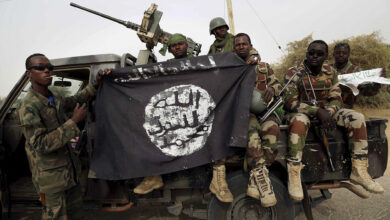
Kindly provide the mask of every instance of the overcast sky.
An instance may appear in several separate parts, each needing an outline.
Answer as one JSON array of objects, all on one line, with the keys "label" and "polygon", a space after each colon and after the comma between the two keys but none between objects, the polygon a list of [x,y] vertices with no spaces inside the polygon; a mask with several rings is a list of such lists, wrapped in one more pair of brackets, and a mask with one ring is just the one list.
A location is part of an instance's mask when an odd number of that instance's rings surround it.
[{"label": "overcast sky", "polygon": [[[118,24],[69,6],[70,1],[56,0],[0,0],[0,97],[6,96],[24,72],[24,63],[27,56],[37,52],[44,53],[49,59],[84,55],[114,53],[120,55],[128,52],[137,57],[138,50],[146,48],[134,32]],[[283,54],[279,49],[264,25],[258,18],[256,14],[260,17],[279,44],[284,48],[288,42],[299,40],[312,33],[314,39],[322,39],[330,43],[336,40],[379,31],[385,42],[390,43],[390,0],[329,0],[325,1],[307,0],[232,0],[236,32],[246,32],[251,36],[253,45],[260,53],[263,61],[274,63],[278,62]],[[153,1],[164,14],[159,25],[163,30],[172,33],[180,32],[203,45],[201,55],[206,54],[215,37],[209,35],[209,21],[216,16],[227,18],[226,0],[125,0],[72,0],[78,4],[105,13],[123,20],[129,20],[136,23],[140,23],[144,12]],[[159,62],[171,58],[170,54],[165,57],[158,56]],[[158,44],[156,51],[162,47]]]}]

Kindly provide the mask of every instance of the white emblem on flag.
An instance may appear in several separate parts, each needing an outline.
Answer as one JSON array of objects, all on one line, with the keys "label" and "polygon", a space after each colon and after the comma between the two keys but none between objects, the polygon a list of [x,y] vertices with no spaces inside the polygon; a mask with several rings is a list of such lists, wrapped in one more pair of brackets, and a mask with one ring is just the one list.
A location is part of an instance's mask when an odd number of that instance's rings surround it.
[{"label": "white emblem on flag", "polygon": [[145,109],[145,122],[143,126],[151,141],[165,154],[171,156],[180,156],[189,155],[199,150],[205,145],[207,138],[211,132],[214,115],[213,111],[216,106],[212,98],[206,90],[194,85],[181,85],[174,86],[158,93],[151,98]]}]

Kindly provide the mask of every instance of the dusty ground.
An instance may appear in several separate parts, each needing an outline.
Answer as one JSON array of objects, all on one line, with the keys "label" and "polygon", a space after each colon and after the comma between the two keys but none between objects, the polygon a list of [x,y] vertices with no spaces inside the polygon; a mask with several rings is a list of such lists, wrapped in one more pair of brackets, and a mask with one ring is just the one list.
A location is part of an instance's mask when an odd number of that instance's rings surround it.
[{"label": "dusty ground", "polygon": [[[361,199],[349,191],[344,189],[340,189],[330,190],[332,194],[332,199],[324,201],[316,205],[313,210],[314,219],[322,220],[323,219],[341,219],[345,220],[354,219],[390,219],[390,159],[384,176],[376,180],[383,185],[386,191],[383,195],[378,195],[372,194],[370,198],[366,199]],[[171,215],[167,212],[165,207],[157,206],[139,206],[131,209],[129,211],[120,213],[109,213],[105,212],[89,211],[86,219],[97,219],[101,220],[106,219],[113,219],[117,220],[130,219],[166,220],[187,219],[189,218],[181,218]],[[360,112],[363,112],[366,117],[387,118],[390,122],[390,109],[359,109]],[[15,215],[13,219],[21,219],[25,220],[30,219],[40,219],[40,214],[36,210],[28,213],[19,213]],[[296,220],[301,220],[306,219],[303,212],[297,213]],[[386,132],[387,137],[390,139],[390,125],[389,123]]]}]

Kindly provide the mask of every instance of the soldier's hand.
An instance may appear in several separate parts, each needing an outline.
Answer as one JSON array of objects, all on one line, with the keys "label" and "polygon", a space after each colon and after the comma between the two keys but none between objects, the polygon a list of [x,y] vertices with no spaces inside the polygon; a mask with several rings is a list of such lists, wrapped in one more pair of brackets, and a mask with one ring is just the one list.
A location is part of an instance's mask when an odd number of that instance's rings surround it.
[{"label": "soldier's hand", "polygon": [[107,68],[103,70],[99,70],[98,73],[97,75],[96,73],[96,86],[100,85],[101,81],[102,81],[102,77],[105,75],[109,75],[111,73],[112,69]]},{"label": "soldier's hand", "polygon": [[268,87],[264,92],[262,95],[262,98],[265,103],[269,103],[273,97],[275,93],[274,89],[272,87]]},{"label": "soldier's hand", "polygon": [[329,113],[328,111],[322,108],[318,108],[320,109],[317,112],[317,117],[320,121],[323,127],[326,131],[330,131],[336,129],[336,125],[335,121]]},{"label": "soldier's hand", "polygon": [[80,106],[80,105],[78,102],[76,106],[74,109],[73,114],[71,119],[77,124],[78,123],[82,121],[86,118],[87,114],[87,108],[86,103],[85,103]]},{"label": "soldier's hand", "polygon": [[256,64],[260,61],[260,59],[258,55],[250,55],[250,56],[246,62],[246,63],[251,65]]}]

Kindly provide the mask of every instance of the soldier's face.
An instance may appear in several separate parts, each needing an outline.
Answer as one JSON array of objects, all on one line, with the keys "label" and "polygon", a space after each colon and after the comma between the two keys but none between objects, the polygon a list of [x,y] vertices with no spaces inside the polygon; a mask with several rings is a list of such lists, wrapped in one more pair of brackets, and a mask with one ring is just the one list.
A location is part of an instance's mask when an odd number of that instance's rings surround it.
[{"label": "soldier's face", "polygon": [[172,54],[173,54],[176,59],[181,58],[182,58],[186,57],[187,53],[187,49],[188,47],[187,43],[183,42],[179,42],[179,43],[174,44],[170,46],[170,50]]},{"label": "soldier's face", "polygon": [[215,33],[218,37],[224,38],[226,36],[227,32],[227,30],[228,30],[226,26],[220,26],[222,27],[218,27],[214,29]]},{"label": "soldier's face", "polygon": [[348,48],[342,46],[335,49],[333,54],[335,59],[335,62],[341,64],[347,63],[350,55],[350,52]]},{"label": "soldier's face", "polygon": [[248,38],[246,36],[243,36],[235,38],[234,47],[235,53],[239,56],[245,60],[249,55],[250,49],[251,51],[252,46],[249,42]]},{"label": "soldier's face", "polygon": [[53,72],[52,67],[49,60],[46,57],[42,56],[35,56],[30,59],[29,71],[28,69],[27,72],[27,76],[30,78],[33,85],[35,84],[41,86],[47,86],[51,85]]},{"label": "soldier's face", "polygon": [[313,43],[308,49],[306,56],[308,63],[311,67],[315,67],[322,66],[327,57],[326,49],[325,45],[318,43]]}]

